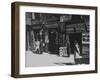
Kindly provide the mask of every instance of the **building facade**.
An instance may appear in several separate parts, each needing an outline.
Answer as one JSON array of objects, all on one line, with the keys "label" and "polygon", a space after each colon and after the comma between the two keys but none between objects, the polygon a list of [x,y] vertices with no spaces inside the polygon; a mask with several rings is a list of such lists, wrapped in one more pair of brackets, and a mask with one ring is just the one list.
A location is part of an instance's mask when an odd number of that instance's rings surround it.
[{"label": "building facade", "polygon": [[42,13],[36,13],[26,12],[26,51],[29,50],[33,52],[34,53],[42,54],[44,52],[51,54],[56,54],[60,56],[70,56],[70,54],[75,54],[75,42],[77,42],[79,46],[80,55],[83,57],[88,59],[87,63],[89,63],[89,35],[90,37],[89,32],[90,32],[89,27],[90,27],[89,22],[89,16],[87,15],[79,15],[63,14],[58,14]]}]

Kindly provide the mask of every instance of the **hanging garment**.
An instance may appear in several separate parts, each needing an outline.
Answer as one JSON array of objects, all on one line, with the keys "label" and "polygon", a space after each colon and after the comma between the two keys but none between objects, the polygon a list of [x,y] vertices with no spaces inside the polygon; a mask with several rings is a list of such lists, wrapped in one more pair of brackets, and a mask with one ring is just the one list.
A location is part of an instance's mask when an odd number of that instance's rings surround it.
[{"label": "hanging garment", "polygon": [[31,44],[31,50],[34,51],[36,47],[35,43],[35,39],[34,32],[32,29],[30,36],[31,34],[30,38],[31,38],[30,46]]}]

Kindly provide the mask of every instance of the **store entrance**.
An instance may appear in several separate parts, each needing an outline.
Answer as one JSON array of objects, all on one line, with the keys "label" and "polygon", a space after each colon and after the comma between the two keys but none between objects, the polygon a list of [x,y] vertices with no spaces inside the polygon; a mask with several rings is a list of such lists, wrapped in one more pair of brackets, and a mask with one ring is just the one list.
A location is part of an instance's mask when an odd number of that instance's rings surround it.
[{"label": "store entrance", "polygon": [[75,49],[75,43],[77,42],[79,46],[80,51],[80,55],[82,55],[82,33],[72,33],[70,34],[69,35],[70,43],[71,49],[71,53],[74,54],[74,49],[75,51],[74,47]]},{"label": "store entrance", "polygon": [[57,35],[57,29],[49,29],[49,48],[50,54],[57,54],[58,52],[59,47],[58,46],[57,41],[57,37],[58,33]]}]

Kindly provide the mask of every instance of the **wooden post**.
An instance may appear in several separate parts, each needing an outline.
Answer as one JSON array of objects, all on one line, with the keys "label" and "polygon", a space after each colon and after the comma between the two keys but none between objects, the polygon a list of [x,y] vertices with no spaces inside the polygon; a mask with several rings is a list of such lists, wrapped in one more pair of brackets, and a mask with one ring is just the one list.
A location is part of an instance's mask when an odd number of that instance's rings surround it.
[{"label": "wooden post", "polygon": [[30,50],[29,39],[29,32],[27,32],[27,50],[29,51]]}]

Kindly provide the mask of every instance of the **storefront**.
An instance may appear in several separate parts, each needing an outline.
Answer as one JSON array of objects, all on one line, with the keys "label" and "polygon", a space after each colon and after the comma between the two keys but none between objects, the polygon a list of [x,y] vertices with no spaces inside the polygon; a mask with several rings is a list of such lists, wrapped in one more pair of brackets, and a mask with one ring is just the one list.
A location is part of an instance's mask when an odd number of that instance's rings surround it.
[{"label": "storefront", "polygon": [[[30,25],[26,25],[26,50],[30,50],[34,52],[38,51],[37,52],[37,53],[42,54],[44,52],[51,54],[56,54],[62,56],[70,56],[70,54],[74,54],[74,48],[75,42],[77,42],[79,46],[80,50],[80,55],[82,55],[82,56],[86,54],[88,56],[89,56],[89,22],[86,23],[83,19],[81,21],[81,17],[83,16],[78,16],[80,15],[73,17],[75,16],[69,15],[58,15],[52,14],[54,15],[50,14],[41,14],[40,12],[40,16],[39,18],[41,19],[36,19],[35,20],[36,16],[33,20],[31,16],[31,22],[34,22]],[[84,51],[88,50],[87,51],[87,52]],[[38,15],[39,17],[39,12]],[[76,20],[77,17],[77,22]],[[86,33],[88,34],[83,34]],[[37,51],[36,49],[37,46]],[[87,47],[88,49],[86,49]]]}]

